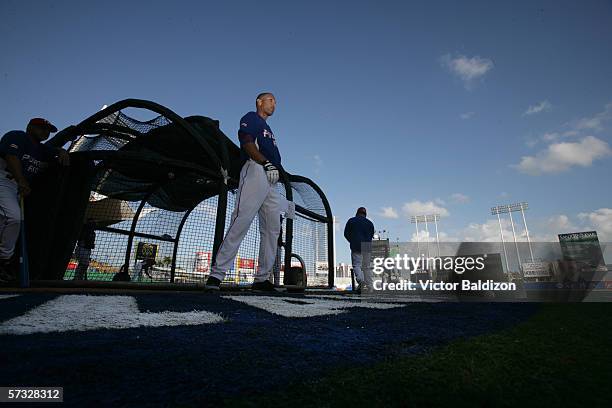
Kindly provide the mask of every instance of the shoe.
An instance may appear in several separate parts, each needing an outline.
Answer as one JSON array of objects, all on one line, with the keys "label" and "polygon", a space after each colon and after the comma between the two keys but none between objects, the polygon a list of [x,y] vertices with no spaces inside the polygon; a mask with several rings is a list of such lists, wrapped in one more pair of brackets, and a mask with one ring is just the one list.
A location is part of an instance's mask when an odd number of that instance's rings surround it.
[{"label": "shoe", "polygon": [[360,282],[355,289],[356,294],[357,293],[361,293],[361,292],[363,289],[365,285],[364,284]]},{"label": "shoe", "polygon": [[363,282],[359,284],[356,290],[357,293],[360,294],[365,294],[370,293],[373,291]]},{"label": "shoe", "polygon": [[221,281],[215,277],[209,276],[205,284],[205,290],[208,291],[219,291],[220,287]]},{"label": "shoe", "polygon": [[251,288],[252,291],[257,292],[264,292],[273,293],[277,292],[277,291],[274,286],[270,281],[266,280],[267,281],[258,282],[254,282]]}]

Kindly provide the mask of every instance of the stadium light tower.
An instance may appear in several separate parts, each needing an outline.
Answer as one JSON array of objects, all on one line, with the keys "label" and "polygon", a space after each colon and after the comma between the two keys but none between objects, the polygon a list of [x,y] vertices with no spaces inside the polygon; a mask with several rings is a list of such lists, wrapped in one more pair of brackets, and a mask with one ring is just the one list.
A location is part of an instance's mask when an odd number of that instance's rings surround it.
[{"label": "stadium light tower", "polygon": [[[498,214],[508,213],[510,219],[516,251],[517,251],[517,257],[519,265],[519,268],[521,268],[521,262],[516,235],[512,214],[512,212],[520,211],[523,219],[531,260],[533,263],[534,259],[528,229],[525,216],[524,211],[528,209],[528,203],[526,202],[517,203],[508,205],[500,205],[491,209],[491,213],[498,216],[498,220],[500,225],[500,231],[502,230],[501,221]],[[502,243],[503,241],[503,231],[502,233]],[[505,244],[504,246],[504,253],[505,251]],[[506,262],[507,264],[507,257]]]},{"label": "stadium light tower", "polygon": [[418,224],[418,220],[415,216],[411,217],[411,222],[414,223],[415,223],[416,234],[417,242],[417,257],[420,256],[420,242]]},{"label": "stadium light tower", "polygon": [[514,204],[520,206],[520,211],[523,219],[526,235],[528,246],[530,252],[531,262],[534,262],[534,258],[528,229],[527,225],[524,211],[528,209],[528,203],[524,202],[521,203],[517,204]]},{"label": "stadium light tower", "polygon": [[508,259],[503,232],[502,224],[501,223],[500,212],[499,205],[498,207],[494,207],[490,210],[492,215],[497,215],[498,220],[500,229],[500,232],[502,244],[504,255],[506,266],[506,271],[508,272],[510,271],[509,266]]},{"label": "stadium light tower", "polygon": [[419,242],[419,238],[418,223],[420,222],[425,223],[425,227],[427,234],[427,249],[428,257],[430,256],[429,251],[429,236],[428,223],[433,221],[435,225],[436,238],[438,258],[440,255],[440,250],[439,237],[438,226],[437,222],[441,219],[439,214],[429,214],[427,215],[419,215],[411,217],[411,223],[414,223],[416,225],[417,233],[417,243]]}]

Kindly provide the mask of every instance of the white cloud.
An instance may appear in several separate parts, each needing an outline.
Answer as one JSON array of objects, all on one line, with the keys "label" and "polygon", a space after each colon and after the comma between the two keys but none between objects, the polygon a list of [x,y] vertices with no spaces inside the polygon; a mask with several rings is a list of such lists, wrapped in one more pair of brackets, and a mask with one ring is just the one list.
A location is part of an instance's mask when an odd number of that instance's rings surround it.
[{"label": "white cloud", "polygon": [[557,173],[565,171],[574,166],[588,167],[596,160],[609,156],[612,152],[607,142],[592,136],[588,136],[577,142],[572,142],[556,143],[549,145],[547,149],[541,151],[534,156],[523,156],[520,163],[512,166],[525,174],[538,175],[545,173]]},{"label": "white cloud", "polygon": [[[586,132],[601,131],[605,129],[605,122],[612,119],[612,102],[604,106],[604,110],[590,117],[586,117],[565,123],[561,126],[561,130],[547,132],[540,136],[536,137],[531,137],[526,141],[526,145],[531,148],[540,143],[550,143],[557,142],[564,138],[572,138],[580,136],[589,136]],[[545,101],[538,105],[530,107],[523,115],[537,113],[536,111],[546,110]]]},{"label": "white cloud", "polygon": [[591,117],[584,117],[572,123],[573,131],[589,131],[593,130],[596,131],[600,131],[604,129],[603,123],[611,119],[612,119],[612,103],[609,103],[605,106],[603,111],[598,113]]},{"label": "white cloud", "polygon": [[315,165],[315,169],[314,171],[317,175],[323,166],[323,161],[319,155],[317,154],[313,156],[314,163]]},{"label": "white cloud", "polygon": [[567,215],[561,214],[562,215],[557,215],[549,218],[546,223],[546,227],[553,232],[557,233],[563,233],[571,231],[577,229],[571,222]]},{"label": "white cloud", "polygon": [[594,230],[596,230],[601,241],[602,240],[612,240],[612,208],[601,208],[592,212],[578,214],[578,217],[582,220],[588,221]]},{"label": "white cloud", "polygon": [[[501,242],[501,238],[499,221],[496,218],[487,220],[485,223],[471,223],[461,231],[462,241],[469,242]],[[505,242],[513,241],[513,235],[511,225],[509,218],[503,217],[501,219],[502,230]],[[526,238],[527,234],[522,225],[522,222],[514,218],[516,238],[518,242],[527,242]],[[534,238],[535,238],[530,231],[530,237],[533,242]],[[547,237],[545,240],[550,241]]]},{"label": "white cloud", "polygon": [[[557,234],[565,232],[574,228],[566,215],[559,215],[539,223],[539,228],[534,229],[532,224],[529,227],[529,233],[531,242],[558,242]],[[461,240],[467,242],[501,242],[500,226],[498,219],[488,219],[485,223],[471,223],[466,227],[460,231]],[[507,217],[501,217],[501,223],[504,239],[507,244],[512,243],[514,239],[510,219]],[[519,214],[518,218],[514,218],[516,238],[518,242],[527,242],[527,235]]]},{"label": "white cloud", "polygon": [[413,200],[415,201],[408,202],[403,205],[402,210],[406,216],[419,215],[439,214],[442,217],[448,216],[449,214],[448,210],[440,205],[432,201],[422,202],[417,200]]},{"label": "white cloud", "polygon": [[[485,224],[474,223],[470,223],[467,227],[463,229],[462,234],[463,236],[462,241],[471,242],[501,242],[499,223],[498,219],[489,219]],[[502,227],[504,231],[504,239],[509,239],[506,237],[512,237],[512,233],[509,220],[502,219]]]},{"label": "white cloud", "polygon": [[592,118],[584,118],[579,120],[575,125],[576,129],[583,130],[601,130],[602,128],[601,122],[602,122],[600,118],[594,117]]},{"label": "white cloud", "polygon": [[[411,234],[410,242],[435,242],[436,238],[435,231],[433,228],[427,232],[425,229],[419,229],[418,234],[418,240],[417,237],[417,233],[416,231]],[[455,237],[450,236],[444,232],[438,232],[439,242],[458,242],[459,240]]]},{"label": "white cloud", "polygon": [[564,138],[568,138],[577,136],[581,133],[575,130],[566,131],[561,133],[559,132],[546,132],[542,135],[538,137],[527,140],[526,145],[531,148],[535,146],[541,142],[544,143],[550,143],[557,142]]},{"label": "white cloud", "polygon": [[527,110],[523,113],[523,116],[531,115],[543,112],[549,111],[553,108],[549,101],[545,100],[537,104],[529,106]]},{"label": "white cloud", "polygon": [[439,205],[442,206],[444,206],[446,204],[445,201],[440,198],[436,198],[435,200],[434,198],[434,202]]},{"label": "white cloud", "polygon": [[381,210],[382,210],[379,214],[381,217],[386,218],[395,219],[399,218],[399,215],[396,210],[392,207],[382,207]]},{"label": "white cloud", "polygon": [[462,113],[460,116],[461,119],[463,120],[467,120],[471,118],[475,115],[475,112],[471,111],[470,112]]},{"label": "white cloud", "polygon": [[495,66],[491,59],[478,57],[480,56],[469,57],[462,55],[453,58],[450,54],[445,54],[440,59],[441,64],[447,68],[454,74],[463,80],[467,88],[469,88],[474,80],[481,78]]},{"label": "white cloud", "polygon": [[451,199],[456,203],[466,203],[470,201],[469,195],[468,197],[467,195],[460,193],[455,193],[451,195]]},{"label": "white cloud", "polygon": [[549,132],[551,133],[546,133],[542,136],[542,140],[549,142],[558,140],[560,136],[559,133],[555,132]]}]

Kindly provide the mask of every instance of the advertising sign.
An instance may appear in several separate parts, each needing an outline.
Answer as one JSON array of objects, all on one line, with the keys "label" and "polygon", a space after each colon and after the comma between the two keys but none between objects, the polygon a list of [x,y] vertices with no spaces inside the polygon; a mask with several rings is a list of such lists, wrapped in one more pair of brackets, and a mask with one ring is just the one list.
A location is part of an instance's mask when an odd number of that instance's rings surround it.
[{"label": "advertising sign", "polygon": [[524,277],[550,277],[551,273],[550,263],[546,262],[526,262],[522,264]]},{"label": "advertising sign", "polygon": [[194,270],[197,272],[207,273],[210,269],[211,258],[212,256],[211,252],[198,251],[196,253],[195,266]]},{"label": "advertising sign", "polygon": [[603,256],[596,231],[587,231],[585,232],[578,232],[558,235],[564,261],[571,261],[575,262],[583,267],[593,269],[605,265]]},{"label": "advertising sign", "polygon": [[136,260],[152,259],[155,260],[157,254],[158,246],[159,245],[143,242],[139,242],[137,245],[136,256]]}]

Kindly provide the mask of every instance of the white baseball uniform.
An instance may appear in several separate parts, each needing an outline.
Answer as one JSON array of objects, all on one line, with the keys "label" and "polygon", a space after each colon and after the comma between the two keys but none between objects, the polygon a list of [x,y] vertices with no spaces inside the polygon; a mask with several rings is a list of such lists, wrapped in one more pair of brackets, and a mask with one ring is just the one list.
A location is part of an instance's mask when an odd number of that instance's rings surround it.
[{"label": "white baseball uniform", "polygon": [[255,216],[259,214],[260,245],[259,256],[259,263],[254,281],[261,282],[267,280],[273,267],[276,255],[278,240],[278,236],[280,232],[280,211],[282,198],[274,185],[269,182],[263,166],[250,159],[243,166],[240,173],[240,177],[235,206],[228,231],[220,246],[215,262],[211,269],[211,276],[223,281],[227,271],[232,267],[241,244]]}]

